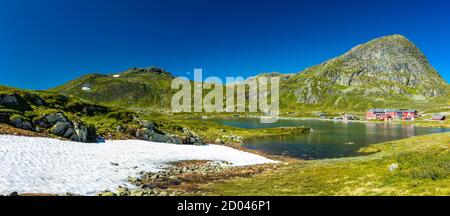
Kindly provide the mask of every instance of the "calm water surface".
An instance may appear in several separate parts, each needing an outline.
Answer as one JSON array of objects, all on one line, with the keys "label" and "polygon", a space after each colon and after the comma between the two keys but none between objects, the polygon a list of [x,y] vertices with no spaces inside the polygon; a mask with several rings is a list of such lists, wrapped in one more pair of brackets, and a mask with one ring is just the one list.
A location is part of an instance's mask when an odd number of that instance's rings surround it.
[{"label": "calm water surface", "polygon": [[396,140],[409,137],[434,133],[446,132],[450,131],[450,129],[444,128],[431,128],[417,127],[413,125],[406,125],[387,123],[371,123],[336,121],[310,120],[279,120],[275,123],[271,124],[262,124],[259,119],[253,118],[236,118],[232,119],[221,119],[216,121],[225,125],[246,128],[265,128],[285,126],[304,126],[314,129],[311,133],[301,135],[281,136],[258,138],[248,140],[245,145],[247,148],[259,150],[269,153],[287,155],[297,157],[304,159],[314,159],[333,158],[360,155],[356,152],[362,147],[372,144]]}]

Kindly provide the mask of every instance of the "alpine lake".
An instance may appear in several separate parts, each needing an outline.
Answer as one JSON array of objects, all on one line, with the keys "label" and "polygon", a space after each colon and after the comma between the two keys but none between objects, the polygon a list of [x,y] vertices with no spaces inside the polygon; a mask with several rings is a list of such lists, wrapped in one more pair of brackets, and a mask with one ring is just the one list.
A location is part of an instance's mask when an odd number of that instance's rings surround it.
[{"label": "alpine lake", "polygon": [[259,118],[243,118],[216,119],[214,121],[224,125],[243,128],[261,128],[301,126],[308,127],[312,129],[310,133],[300,135],[284,136],[276,136],[248,139],[243,145],[247,148],[277,155],[284,155],[309,160],[317,159],[336,158],[363,155],[357,151],[362,147],[373,144],[397,140],[410,137],[436,133],[449,132],[450,128],[431,128],[414,126],[413,124],[404,124],[388,122],[383,122],[379,123],[371,122],[332,120],[300,119],[279,119],[274,123],[261,123]]}]

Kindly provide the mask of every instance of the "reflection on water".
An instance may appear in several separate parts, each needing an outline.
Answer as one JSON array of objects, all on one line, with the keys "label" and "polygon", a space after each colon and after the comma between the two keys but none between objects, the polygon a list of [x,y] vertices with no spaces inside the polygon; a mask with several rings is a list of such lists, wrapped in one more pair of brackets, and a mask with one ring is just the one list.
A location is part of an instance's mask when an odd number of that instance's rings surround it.
[{"label": "reflection on water", "polygon": [[358,155],[357,151],[360,148],[372,144],[396,140],[413,136],[450,131],[450,129],[440,128],[427,128],[417,127],[413,125],[406,125],[387,123],[368,123],[345,121],[300,120],[279,120],[275,123],[271,124],[261,124],[259,119],[243,118],[238,118],[234,119],[227,119],[215,120],[225,125],[246,128],[264,128],[286,126],[303,126],[312,128],[313,132],[304,135],[268,137],[251,139],[245,145],[247,148],[260,150],[275,154],[282,154],[307,159],[311,159],[332,158]]}]

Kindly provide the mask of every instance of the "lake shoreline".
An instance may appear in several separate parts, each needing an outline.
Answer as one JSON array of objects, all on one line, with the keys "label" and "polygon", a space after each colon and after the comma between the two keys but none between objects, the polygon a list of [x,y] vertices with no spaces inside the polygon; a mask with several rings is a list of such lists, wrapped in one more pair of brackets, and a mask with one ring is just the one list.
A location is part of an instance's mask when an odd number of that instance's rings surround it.
[{"label": "lake shoreline", "polygon": [[245,148],[269,154],[287,156],[301,159],[302,160],[312,160],[328,158],[337,158],[353,156],[357,156],[358,149],[371,144],[393,141],[410,137],[450,131],[448,128],[434,127],[424,127],[414,124],[400,124],[392,122],[375,122],[359,120],[351,121],[328,119],[281,117],[275,124],[267,124],[261,123],[257,117],[253,116],[222,118],[213,121],[226,126],[248,129],[249,130],[282,127],[295,127],[302,126],[306,128],[312,128],[310,133],[298,135],[289,134],[285,136],[259,137],[251,137],[242,144]]},{"label": "lake shoreline", "polygon": [[[387,121],[365,120],[354,120],[332,119],[327,119],[312,117],[297,117],[283,116],[279,116],[278,119],[281,120],[316,120],[321,121],[344,122],[352,122],[367,123],[390,124],[407,124],[416,125],[422,127],[427,127],[446,128],[450,128],[450,121],[448,120],[441,121],[425,120],[416,120],[412,121],[398,120]],[[212,119],[222,119],[245,118],[254,118],[258,119],[262,116],[256,116],[249,115],[245,116],[241,116],[237,117],[231,116],[211,116]]]},{"label": "lake shoreline", "polygon": [[[449,168],[437,169],[429,169],[435,166],[448,164],[448,145],[450,141],[450,132],[424,135],[376,144],[371,144],[360,151],[370,153],[366,156],[347,157],[338,159],[324,159],[294,163],[290,163],[275,170],[270,170],[256,175],[250,178],[235,178],[228,180],[211,182],[207,184],[202,184],[198,187],[202,194],[218,196],[341,196],[349,195],[353,196],[382,195],[398,196],[405,195],[450,195],[450,190],[446,185],[450,184]],[[430,154],[435,156],[430,158]]]}]

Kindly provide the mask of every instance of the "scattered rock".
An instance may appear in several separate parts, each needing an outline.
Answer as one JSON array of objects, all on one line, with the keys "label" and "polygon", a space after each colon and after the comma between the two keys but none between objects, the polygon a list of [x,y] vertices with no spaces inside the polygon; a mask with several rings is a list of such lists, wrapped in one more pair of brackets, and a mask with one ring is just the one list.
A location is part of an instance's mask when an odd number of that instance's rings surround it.
[{"label": "scattered rock", "polygon": [[125,128],[121,125],[117,125],[119,126],[116,126],[116,130],[121,133],[125,132]]},{"label": "scattered rock", "polygon": [[[139,174],[141,178],[133,177],[129,177],[128,181],[132,184],[138,187],[131,189],[124,187],[118,187],[116,194],[123,196],[175,196],[181,194],[170,187],[182,184],[184,174],[185,175],[192,175],[194,174],[203,176],[210,173],[215,174],[220,173],[231,168],[230,164],[226,162],[196,161],[188,161],[175,164],[162,171],[154,173],[141,171]],[[244,175],[240,171],[238,175]]]},{"label": "scattered rock", "polygon": [[389,165],[388,170],[389,171],[391,172],[396,170],[397,168],[398,170],[399,165],[396,163],[392,163],[394,164]]},{"label": "scattered rock", "polygon": [[185,133],[185,136],[183,140],[183,144],[203,145],[204,143],[202,139],[196,133],[192,131],[187,128],[182,128],[183,132],[184,135]]},{"label": "scattered rock", "polygon": [[142,127],[148,129],[152,131],[156,130],[156,126],[153,122],[146,120],[136,119],[137,123]]},{"label": "scattered rock", "polygon": [[222,137],[215,140],[220,141],[219,143],[243,143],[243,139],[244,140],[242,136],[232,135],[222,135]]}]

